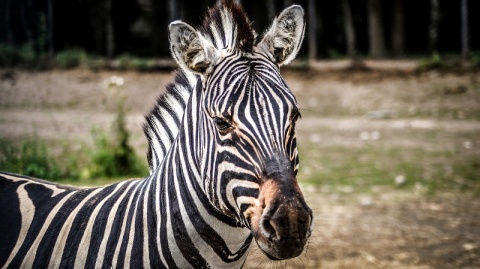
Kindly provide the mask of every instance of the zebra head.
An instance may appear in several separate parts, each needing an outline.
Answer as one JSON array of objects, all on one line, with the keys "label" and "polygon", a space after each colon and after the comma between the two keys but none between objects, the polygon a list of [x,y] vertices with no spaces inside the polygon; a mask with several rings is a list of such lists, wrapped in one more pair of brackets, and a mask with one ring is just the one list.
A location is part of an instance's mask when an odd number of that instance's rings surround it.
[{"label": "zebra head", "polygon": [[295,133],[295,124],[300,115],[296,100],[280,74],[279,67],[289,63],[296,56],[303,39],[305,25],[303,8],[296,5],[287,8],[276,18],[259,43],[255,41],[256,35],[240,6],[230,1],[224,1],[223,5],[210,9],[203,26],[197,29],[183,22],[175,21],[169,27],[172,54],[180,66],[188,73],[196,74],[199,79],[196,85],[198,126],[195,140],[199,149],[196,158],[200,169],[203,191],[215,208],[242,226],[249,228],[261,250],[271,259],[286,259],[298,256],[303,250],[312,230],[312,211],[306,204],[296,179],[298,167],[298,155]]}]

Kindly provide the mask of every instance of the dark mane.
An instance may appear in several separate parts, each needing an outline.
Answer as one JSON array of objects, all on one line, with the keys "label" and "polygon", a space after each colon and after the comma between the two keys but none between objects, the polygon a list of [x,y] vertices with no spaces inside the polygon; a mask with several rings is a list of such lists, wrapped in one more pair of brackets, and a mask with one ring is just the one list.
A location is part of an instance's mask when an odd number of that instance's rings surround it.
[{"label": "dark mane", "polygon": [[[255,43],[256,35],[246,14],[242,7],[232,0],[223,0],[221,5],[217,5],[209,9],[207,15],[204,19],[203,24],[200,29],[201,32],[212,40],[215,40],[215,35],[214,31],[216,30],[220,32],[220,36],[224,37],[223,43],[228,47],[230,45],[239,50],[246,52],[251,52]],[[225,38],[228,31],[232,32],[236,30],[236,37],[235,44],[228,44],[229,42]],[[232,18],[233,25],[226,25],[224,20],[222,18],[222,12],[227,11],[228,16]],[[217,27],[212,28],[212,24]],[[218,49],[224,49],[222,48],[217,48]]]},{"label": "dark mane", "polygon": [[145,122],[143,126],[144,133],[147,138],[149,146],[147,156],[149,167],[151,172],[162,162],[164,157],[177,135],[183,116],[185,108],[194,86],[192,82],[196,81],[195,75],[186,73],[182,71],[177,71],[173,82],[169,83],[166,87],[166,91],[157,98],[157,103],[151,110],[149,114],[145,116]]}]

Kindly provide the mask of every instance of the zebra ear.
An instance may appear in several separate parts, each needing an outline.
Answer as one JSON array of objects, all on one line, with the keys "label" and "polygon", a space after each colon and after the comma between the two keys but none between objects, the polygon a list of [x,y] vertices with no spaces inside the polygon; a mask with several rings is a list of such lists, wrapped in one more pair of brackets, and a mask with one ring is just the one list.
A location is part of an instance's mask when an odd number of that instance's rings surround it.
[{"label": "zebra ear", "polygon": [[209,74],[212,70],[219,57],[219,53],[212,43],[207,40],[196,31],[192,26],[180,21],[174,21],[169,26],[169,37],[171,48],[171,53],[178,64],[184,69],[200,74],[205,75]]},{"label": "zebra ear", "polygon": [[305,28],[305,22],[304,11],[302,7],[298,5],[292,5],[284,10],[279,16],[275,18],[270,28],[266,32],[262,40],[256,47],[269,55],[273,61],[280,65],[285,65],[291,62],[295,57],[299,50],[303,40]]}]

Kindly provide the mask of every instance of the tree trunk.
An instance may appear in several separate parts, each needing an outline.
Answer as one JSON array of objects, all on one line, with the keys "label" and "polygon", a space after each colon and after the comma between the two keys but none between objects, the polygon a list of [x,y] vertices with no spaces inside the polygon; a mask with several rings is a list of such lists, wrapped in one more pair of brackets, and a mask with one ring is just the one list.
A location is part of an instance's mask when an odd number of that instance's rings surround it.
[{"label": "tree trunk", "polygon": [[179,15],[178,9],[177,0],[170,0],[168,1],[169,17],[169,22],[173,22],[174,20],[178,20],[179,18],[178,13]]},{"label": "tree trunk", "polygon": [[369,21],[369,33],[370,49],[370,53],[371,57],[376,58],[380,58],[385,57],[386,53],[384,37],[382,21],[381,8],[381,4],[380,0],[368,0],[367,5]]},{"label": "tree trunk", "polygon": [[461,42],[462,46],[462,57],[465,61],[468,58],[469,54],[469,40],[468,13],[468,1],[466,0],[462,0],[461,3],[461,34],[462,38]]},{"label": "tree trunk", "polygon": [[53,24],[54,26],[53,17],[53,0],[48,0],[48,46],[49,46],[48,53],[50,61],[52,61],[54,56],[54,29]]},{"label": "tree trunk", "polygon": [[115,45],[114,27],[112,15],[112,0],[106,0],[105,4],[106,12],[106,26],[105,30],[106,38],[106,55],[108,59],[112,59],[114,55]]},{"label": "tree trunk", "polygon": [[392,47],[393,53],[395,57],[400,57],[404,56],[405,50],[404,45],[405,43],[404,18],[403,0],[394,0],[393,4],[392,37]]},{"label": "tree trunk", "polygon": [[351,59],[355,60],[356,54],[356,45],[355,32],[352,15],[351,8],[348,0],[342,0],[343,18],[345,34],[346,38],[347,52],[348,55]]},{"label": "tree trunk", "polygon": [[307,26],[308,30],[308,51],[309,61],[315,61],[317,57],[317,44],[316,35],[317,23],[316,9],[315,0],[308,0],[308,22]]},{"label": "tree trunk", "polygon": [[[27,1],[18,1],[20,13],[20,18],[17,18],[17,21],[20,22],[21,27],[22,31],[25,36],[25,42],[32,46],[34,48],[36,48],[36,51],[39,52],[43,51],[45,48],[45,43],[41,43],[37,40],[39,40],[38,35],[34,37],[33,34],[32,30],[30,28],[29,18],[30,19],[28,12],[29,11],[27,2],[26,4],[25,2]],[[41,30],[44,26],[48,31],[48,21],[49,20],[45,21],[46,25],[37,26],[37,30],[39,27]],[[37,20],[36,23],[42,22],[41,21],[41,20]],[[47,41],[49,40],[44,40]]]},{"label": "tree trunk", "polygon": [[270,21],[271,21],[275,18],[276,14],[276,12],[274,0],[266,0],[267,14],[269,22]]},{"label": "tree trunk", "polygon": [[6,44],[11,45],[13,45],[13,33],[11,29],[11,14],[12,10],[11,9],[11,1],[13,0],[5,0],[5,6],[4,15],[3,26],[5,30],[5,38]]},{"label": "tree trunk", "polygon": [[430,14],[429,38],[429,47],[431,52],[434,53],[437,51],[438,41],[438,32],[439,12],[439,0],[431,0],[430,3],[431,3]]}]

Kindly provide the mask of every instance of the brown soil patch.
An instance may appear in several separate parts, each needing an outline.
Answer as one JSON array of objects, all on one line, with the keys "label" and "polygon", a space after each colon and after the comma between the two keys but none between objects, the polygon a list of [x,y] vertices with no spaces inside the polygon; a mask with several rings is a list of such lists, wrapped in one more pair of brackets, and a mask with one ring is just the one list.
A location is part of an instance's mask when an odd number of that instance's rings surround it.
[{"label": "brown soil patch", "polygon": [[[315,230],[305,256],[286,262],[270,262],[253,247],[245,268],[480,268],[480,198],[467,193],[437,193],[433,197],[411,191],[381,188],[368,193],[332,193],[311,187],[305,187],[306,197],[315,214]],[[284,72],[288,84],[297,95],[303,116],[300,126],[299,142],[307,140],[318,140],[316,134],[322,135],[322,144],[361,147],[365,141],[357,139],[362,130],[379,130],[382,135],[391,134],[390,139],[382,142],[411,147],[450,147],[452,142],[464,143],[456,138],[458,132],[469,133],[473,150],[479,151],[480,139],[479,132],[480,90],[478,73],[457,74],[415,73],[406,69],[397,72],[291,71]],[[34,72],[0,70],[0,138],[21,140],[34,135],[41,139],[53,141],[68,141],[73,144],[91,143],[90,130],[95,127],[107,128],[113,119],[112,94],[105,86],[105,81],[113,76],[121,76],[125,82],[122,88],[126,96],[127,122],[134,148],[141,154],[146,151],[147,144],[142,131],[143,116],[150,110],[157,96],[172,77],[171,73],[101,72],[79,69],[70,71]],[[446,134],[435,139],[434,144],[425,144],[425,137],[402,131],[406,129],[433,129]],[[341,139],[349,135],[356,139]]]}]

